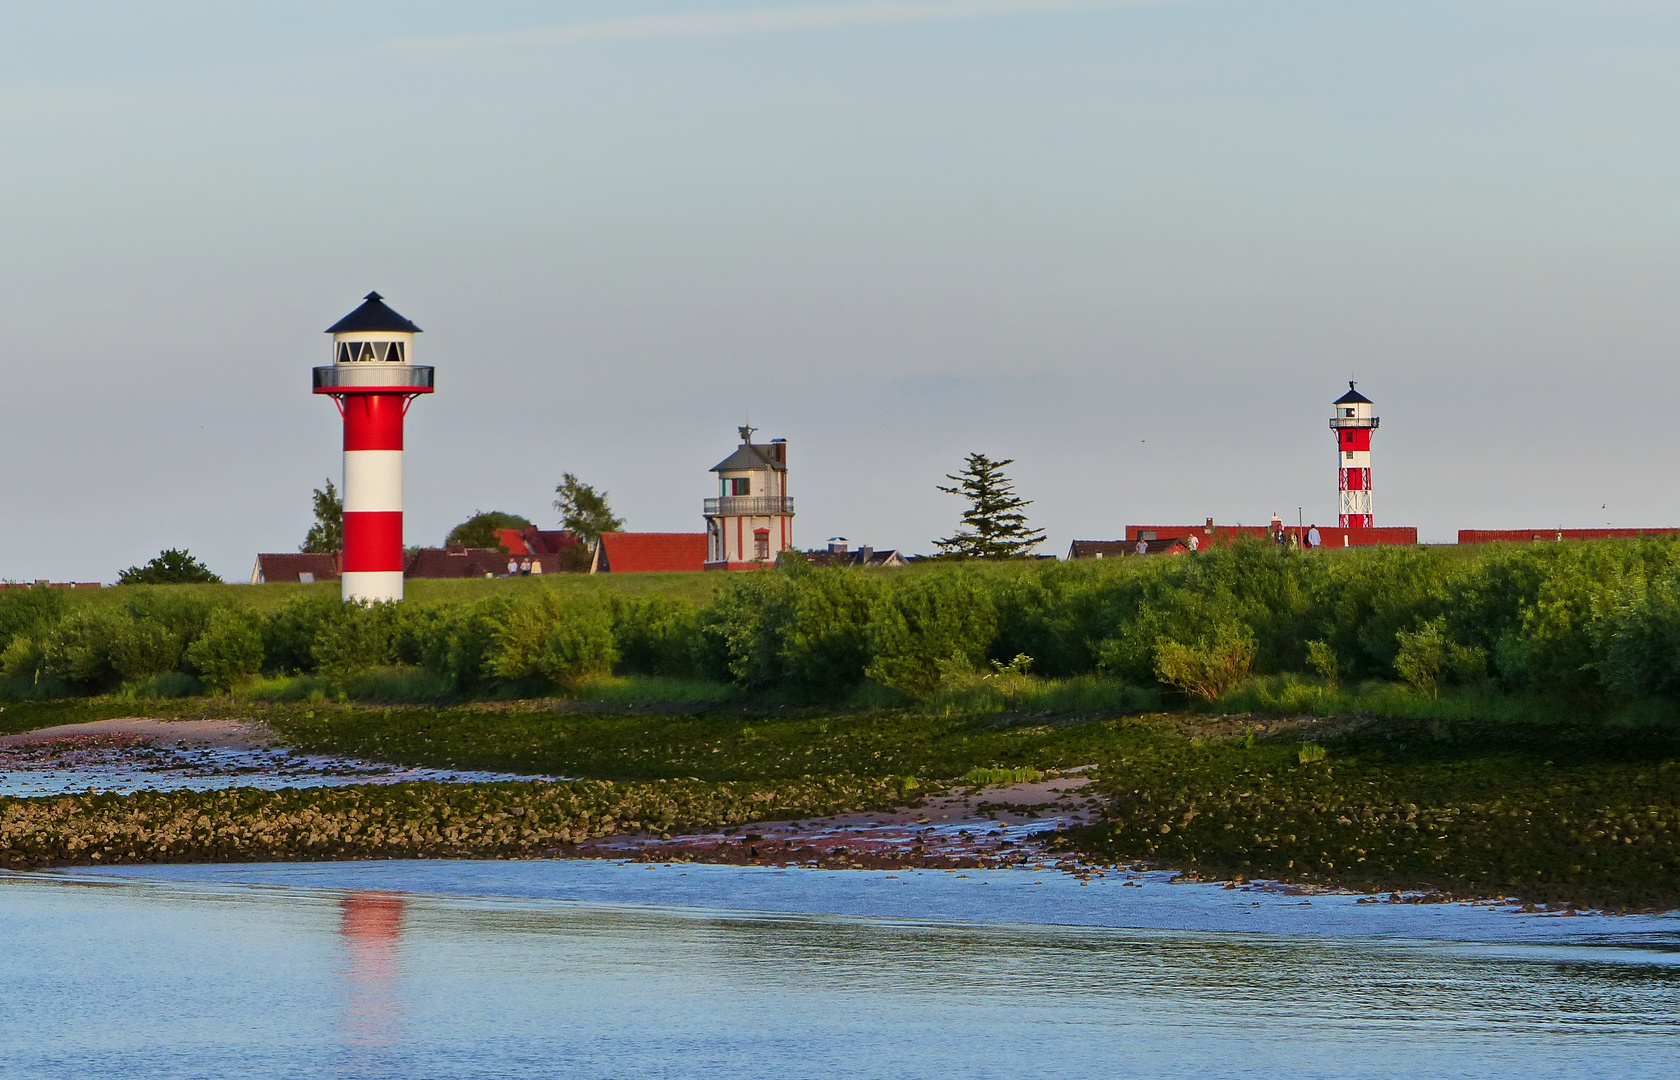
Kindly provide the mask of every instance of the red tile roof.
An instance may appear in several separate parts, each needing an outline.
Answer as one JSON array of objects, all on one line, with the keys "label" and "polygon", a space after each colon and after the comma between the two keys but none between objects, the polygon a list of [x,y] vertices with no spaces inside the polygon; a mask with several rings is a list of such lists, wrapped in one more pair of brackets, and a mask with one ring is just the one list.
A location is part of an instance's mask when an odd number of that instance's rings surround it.
[{"label": "red tile roof", "polygon": [[707,538],[705,533],[603,533],[591,572],[609,572],[618,573],[700,571],[707,556]]},{"label": "red tile roof", "polygon": [[453,547],[449,548],[426,548],[411,552],[406,562],[404,574],[405,578],[462,578],[507,575],[510,556],[498,549]]},{"label": "red tile roof", "polygon": [[578,536],[570,530],[541,530],[531,527],[524,530],[523,537],[532,554],[563,555],[580,543]]},{"label": "red tile roof", "polygon": [[497,530],[499,545],[510,553],[515,555],[536,554],[527,543],[522,530],[514,528],[505,528]]},{"label": "red tile roof", "polygon": [[331,581],[340,579],[337,556],[323,553],[266,553],[258,555],[252,578],[252,584],[276,582],[299,582],[302,574],[310,574],[313,581]]},{"label": "red tile roof", "polygon": [[1511,542],[1587,540],[1652,536],[1670,536],[1680,534],[1680,530],[1665,527],[1661,528],[1538,529],[1492,530],[1460,529],[1458,533],[1458,544],[1468,544],[1499,542]]}]

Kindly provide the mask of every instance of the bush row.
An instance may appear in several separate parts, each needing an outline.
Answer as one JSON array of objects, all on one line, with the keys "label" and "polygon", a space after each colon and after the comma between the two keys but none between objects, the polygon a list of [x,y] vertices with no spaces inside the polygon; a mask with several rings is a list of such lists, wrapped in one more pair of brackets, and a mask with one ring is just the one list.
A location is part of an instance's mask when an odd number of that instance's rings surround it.
[{"label": "bush row", "polygon": [[1428,695],[1449,684],[1484,684],[1511,691],[1674,695],[1680,692],[1680,542],[1649,541],[1490,547],[1476,551],[1411,547],[1308,554],[1251,543],[1181,558],[1015,567],[1007,574],[960,565],[883,576],[795,566],[729,578],[703,607],[671,597],[547,592],[437,605],[347,605],[325,597],[301,598],[265,617],[230,599],[139,588],[121,607],[69,609],[61,594],[41,588],[0,593],[0,673],[11,693],[92,692],[148,680],[187,679],[226,688],[258,672],[319,674],[339,678],[398,663],[433,671],[463,695],[568,684],[606,673],[710,677],[745,687],[832,696],[869,679],[917,699],[974,673],[1101,675],[1141,686],[1159,684],[1212,700],[1257,674],[1311,673],[1324,682],[1401,678]]}]

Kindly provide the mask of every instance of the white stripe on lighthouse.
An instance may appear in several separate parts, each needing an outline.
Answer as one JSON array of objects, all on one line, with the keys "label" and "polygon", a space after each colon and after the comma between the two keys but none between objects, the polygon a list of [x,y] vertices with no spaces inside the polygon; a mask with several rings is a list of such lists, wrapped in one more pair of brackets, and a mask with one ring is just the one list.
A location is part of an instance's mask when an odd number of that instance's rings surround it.
[{"label": "white stripe on lighthouse", "polygon": [[403,508],[403,450],[353,450],[344,452],[344,512],[400,512]]},{"label": "white stripe on lighthouse", "polygon": [[358,572],[347,572],[342,575],[342,594],[344,599],[371,602],[397,602],[403,599],[404,577],[402,571],[362,571]]}]

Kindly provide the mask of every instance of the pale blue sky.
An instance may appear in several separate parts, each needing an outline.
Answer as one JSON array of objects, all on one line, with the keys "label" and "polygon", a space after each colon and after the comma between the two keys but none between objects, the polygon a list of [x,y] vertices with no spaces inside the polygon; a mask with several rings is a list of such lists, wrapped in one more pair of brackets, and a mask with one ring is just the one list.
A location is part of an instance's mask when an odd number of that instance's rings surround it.
[{"label": "pale blue sky", "polygon": [[476,508],[520,511],[550,525],[552,488],[565,469],[607,488],[633,529],[701,530],[700,505],[741,421],[790,440],[801,545],[834,535],[921,552],[953,526],[959,505],[933,487],[970,449],[1005,456],[1058,554],[1071,539],[1117,536],[1127,522],[1262,521],[1272,512],[1333,521],[1336,465],[1328,405],[1355,375],[1383,418],[1374,451],[1377,520],[1450,540],[1459,527],[1680,524],[1680,438],[1668,416],[1680,346],[1680,3],[1133,3],[936,0],[875,3],[621,3],[0,4],[0,357],[7,422],[0,430],[0,577],[104,580],[166,546],[188,546],[227,577],[244,579],[257,550],[294,550],[309,522],[309,490],[340,471],[335,410],[308,393],[308,367],[329,361],[324,329],[373,288],[425,329],[420,356],[438,368],[438,393],[410,413],[407,540],[430,544]]}]

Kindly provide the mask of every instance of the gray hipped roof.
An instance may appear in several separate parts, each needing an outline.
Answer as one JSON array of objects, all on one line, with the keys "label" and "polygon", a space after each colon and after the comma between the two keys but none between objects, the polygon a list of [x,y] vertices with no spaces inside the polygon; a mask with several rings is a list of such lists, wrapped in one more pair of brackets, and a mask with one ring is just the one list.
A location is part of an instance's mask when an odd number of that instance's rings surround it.
[{"label": "gray hipped roof", "polygon": [[382,296],[376,292],[370,292],[364,299],[363,304],[327,329],[326,333],[382,332],[421,333],[420,327],[384,305]]},{"label": "gray hipped roof", "polygon": [[786,464],[778,461],[768,452],[768,448],[752,444],[742,444],[727,458],[713,467],[710,471],[716,472],[731,471],[743,471],[767,469],[778,471],[786,471]]}]

